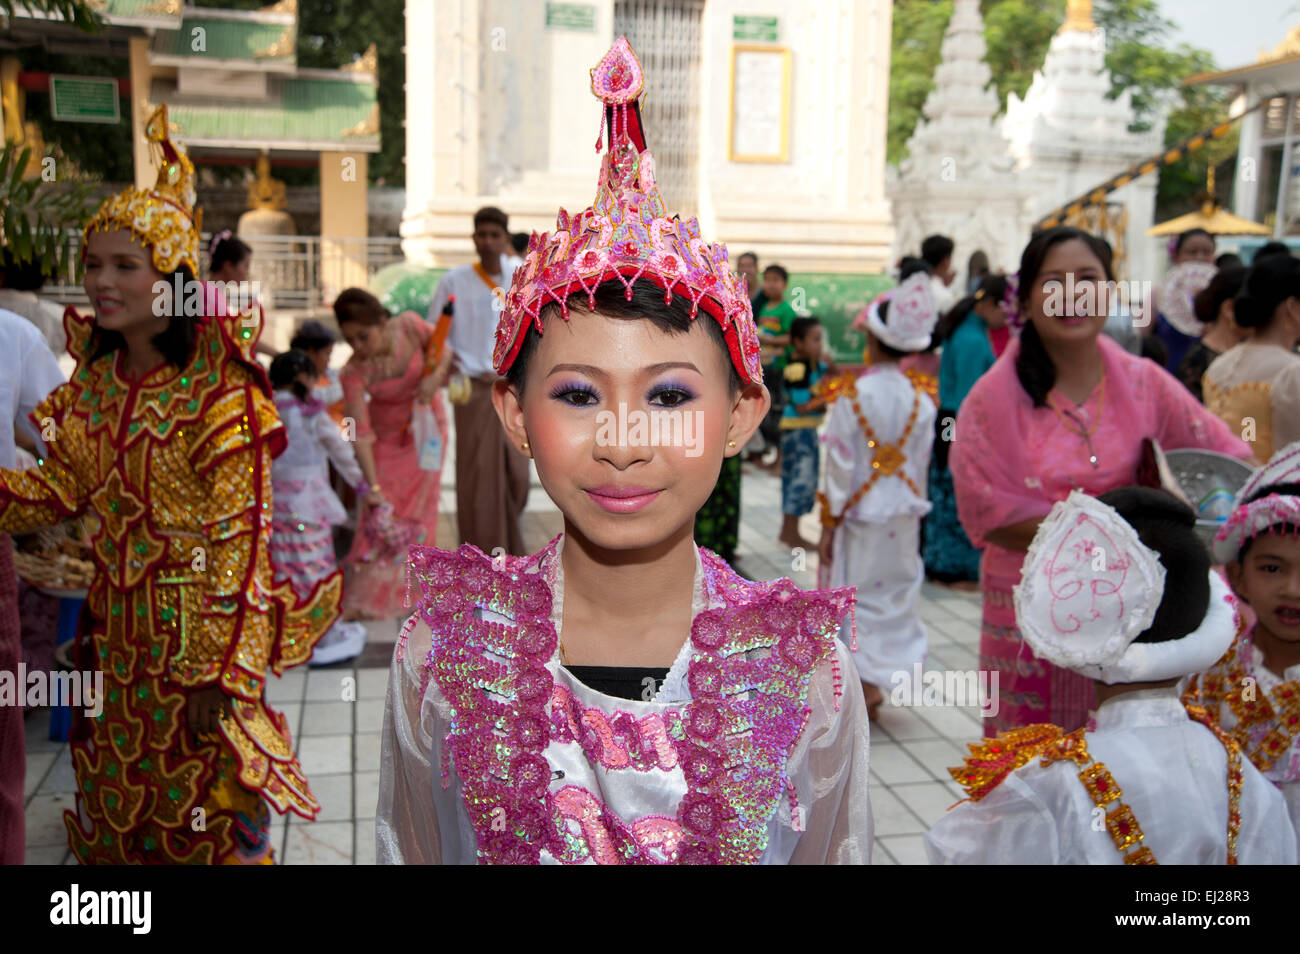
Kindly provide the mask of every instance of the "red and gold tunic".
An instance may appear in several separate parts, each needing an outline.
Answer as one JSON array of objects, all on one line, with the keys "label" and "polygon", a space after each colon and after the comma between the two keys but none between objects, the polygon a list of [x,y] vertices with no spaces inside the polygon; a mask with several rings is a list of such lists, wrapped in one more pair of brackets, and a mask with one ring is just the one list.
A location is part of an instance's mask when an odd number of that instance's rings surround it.
[{"label": "red and gold tunic", "polygon": [[[91,647],[82,646],[80,666],[104,671],[102,714],[77,722],[71,749],[78,786],[78,811],[65,813],[71,846],[84,863],[229,863],[266,858],[265,837],[256,849],[266,803],[312,820],[320,810],[293,752],[286,719],[264,703],[266,675],[307,661],[314,643],[337,617],[341,583],[336,573],[300,602],[286,583],[273,587],[268,552],[271,523],[271,459],[284,447],[284,434],[261,371],[215,322],[203,323],[187,367],[162,366],[137,381],[121,373],[119,351],[91,360],[92,322],[69,309],[64,318],[70,352],[78,362],[71,381],[50,394],[32,416],[47,436],[48,457],[33,471],[0,471],[0,532],[20,532],[85,514],[91,520],[96,573],[81,619]],[[218,684],[232,701],[218,736],[197,737],[187,723],[188,693]]]}]

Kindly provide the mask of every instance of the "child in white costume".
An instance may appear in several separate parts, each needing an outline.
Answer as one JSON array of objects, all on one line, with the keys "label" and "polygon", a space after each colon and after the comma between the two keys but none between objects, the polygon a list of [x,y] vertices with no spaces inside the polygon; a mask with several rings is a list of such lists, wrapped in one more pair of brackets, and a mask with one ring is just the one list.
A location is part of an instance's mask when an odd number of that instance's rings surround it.
[{"label": "child in white costume", "polygon": [[[270,555],[275,578],[289,578],[296,592],[305,596],[319,582],[338,572],[333,544],[332,527],[345,521],[347,514],[329,482],[329,462],[362,496],[369,491],[352,449],[321,402],[309,392],[316,378],[315,368],[306,352],[291,350],[274,358],[270,370],[276,408],[288,436],[288,448],[272,463],[273,515]],[[338,620],[315,645],[310,664],[321,665],[354,658],[363,651],[368,633],[363,623]]]},{"label": "child in white costume", "polygon": [[1034,655],[1093,678],[1098,698],[1094,730],[1068,733],[1048,724],[1021,727],[975,746],[964,766],[951,771],[971,796],[938,821],[924,839],[931,864],[1295,864],[1295,846],[1283,799],[1204,710],[1184,708],[1178,696],[1178,680],[1222,655],[1235,634],[1236,603],[1194,531],[1195,512],[1167,492],[1130,486],[1093,498],[1076,491],[1054,507],[1035,534],[1014,596],[1017,616]]},{"label": "child in white costume", "polygon": [[1254,610],[1255,623],[1242,629],[1230,650],[1214,665],[1188,682],[1183,701],[1208,707],[1243,748],[1250,761],[1284,794],[1292,823],[1300,837],[1300,441],[1283,448],[1248,480],[1237,496],[1236,507],[1217,535],[1213,547],[1214,562],[1224,565],[1236,596]]},{"label": "child in white costume", "polygon": [[926,273],[919,272],[909,277],[886,301],[872,305],[867,320],[870,366],[833,404],[822,436],[828,452],[820,490],[823,530],[819,552],[823,566],[829,563],[829,586],[857,586],[856,622],[859,644],[853,655],[869,712],[873,715],[887,693],[881,687],[901,688],[926,655],[926,632],[918,611],[924,568],[919,549],[920,522],[930,509],[926,481],[934,434],[935,405],[898,366],[898,358],[927,348],[937,317]]}]

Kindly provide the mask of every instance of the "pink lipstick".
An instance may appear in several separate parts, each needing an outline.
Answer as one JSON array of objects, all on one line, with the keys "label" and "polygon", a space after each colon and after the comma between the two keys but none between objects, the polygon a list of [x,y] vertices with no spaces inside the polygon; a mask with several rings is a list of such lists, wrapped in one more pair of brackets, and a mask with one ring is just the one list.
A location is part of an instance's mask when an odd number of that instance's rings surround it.
[{"label": "pink lipstick", "polygon": [[604,486],[586,489],[586,493],[601,507],[612,513],[633,513],[642,509],[659,496],[662,491],[639,487],[629,486],[606,485]]}]

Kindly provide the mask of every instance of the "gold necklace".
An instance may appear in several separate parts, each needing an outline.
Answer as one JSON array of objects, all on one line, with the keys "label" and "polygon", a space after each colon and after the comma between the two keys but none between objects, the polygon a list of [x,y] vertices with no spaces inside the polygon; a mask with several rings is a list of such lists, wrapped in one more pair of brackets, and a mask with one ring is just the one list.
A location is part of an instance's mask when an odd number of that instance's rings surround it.
[{"label": "gold necklace", "polygon": [[1101,369],[1097,407],[1091,425],[1085,426],[1083,422],[1074,412],[1060,407],[1054,399],[1050,391],[1047,396],[1047,402],[1063,425],[1069,430],[1079,435],[1085,442],[1089,452],[1089,463],[1095,468],[1099,468],[1099,460],[1092,442],[1092,437],[1099,425],[1104,407],[1106,376],[1104,363]]}]

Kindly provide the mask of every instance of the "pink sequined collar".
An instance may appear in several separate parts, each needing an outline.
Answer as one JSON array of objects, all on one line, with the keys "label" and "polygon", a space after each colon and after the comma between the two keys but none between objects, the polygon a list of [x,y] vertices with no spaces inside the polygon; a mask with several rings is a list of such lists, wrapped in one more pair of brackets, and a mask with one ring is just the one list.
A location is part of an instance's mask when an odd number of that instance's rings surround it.
[{"label": "pink sequined collar", "polygon": [[[795,801],[785,762],[805,723],[810,679],[827,658],[833,662],[841,618],[853,615],[854,588],[803,592],[788,580],[755,583],[742,579],[719,557],[700,549],[707,598],[720,598],[725,605],[699,612],[692,623],[687,681],[692,700],[661,718],[618,728],[618,748],[603,747],[636,771],[683,771],[687,789],[674,818],[658,816],[626,820],[603,808],[591,791],[556,778],[544,752],[554,742],[579,741],[589,756],[598,740],[574,738],[578,725],[566,690],[556,682],[548,665],[554,661],[558,640],[551,614],[559,538],[529,557],[490,558],[469,544],[454,552],[413,546],[409,567],[422,589],[417,611],[433,630],[432,648],[424,667],[450,705],[450,726],[444,742],[443,785],[456,771],[468,817],[476,832],[479,859],[485,863],[539,863],[544,852],[564,863],[756,863],[767,848],[768,826],[783,796]],[[625,745],[639,734],[659,746],[653,756]],[[506,617],[511,624],[481,620],[476,607]]]}]

